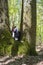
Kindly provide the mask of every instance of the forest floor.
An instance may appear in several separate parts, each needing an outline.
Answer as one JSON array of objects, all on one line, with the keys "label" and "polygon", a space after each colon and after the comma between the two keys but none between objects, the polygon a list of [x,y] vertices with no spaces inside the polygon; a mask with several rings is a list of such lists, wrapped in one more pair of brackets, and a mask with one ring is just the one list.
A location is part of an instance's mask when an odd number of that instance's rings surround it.
[{"label": "forest floor", "polygon": [[43,46],[37,46],[36,51],[37,51],[39,55],[37,56],[28,56],[20,55],[12,57],[13,56],[8,56],[0,57],[0,65],[43,65]]},{"label": "forest floor", "polygon": [[38,54],[39,55],[43,56],[43,43],[42,45],[38,45],[36,46],[36,50]]},{"label": "forest floor", "polygon": [[9,57],[10,56],[0,57],[0,65],[43,65],[43,56],[26,56],[26,57],[22,55],[21,56]]}]

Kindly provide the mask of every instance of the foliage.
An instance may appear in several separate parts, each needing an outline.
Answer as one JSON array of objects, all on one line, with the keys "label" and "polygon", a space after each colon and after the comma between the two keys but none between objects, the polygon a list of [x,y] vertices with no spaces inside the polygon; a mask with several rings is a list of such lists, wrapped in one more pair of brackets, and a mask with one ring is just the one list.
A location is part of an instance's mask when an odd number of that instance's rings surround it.
[{"label": "foliage", "polygon": [[18,54],[25,54],[25,56],[28,52],[29,54],[29,46],[27,42],[23,42],[22,44],[21,42],[18,50]]},{"label": "foliage", "polygon": [[6,45],[6,47],[4,49],[5,55],[9,55],[10,57],[12,50],[11,52],[12,48],[12,45]]},{"label": "foliage", "polygon": [[0,46],[0,56],[3,56],[4,54],[4,48],[1,44]]},{"label": "foliage", "polygon": [[0,36],[0,55],[10,55],[12,47],[12,46],[14,43],[14,41],[12,37],[11,38],[11,33],[6,29],[4,30],[3,30]]},{"label": "foliage", "polygon": [[[37,7],[37,33],[36,31],[37,35],[37,39],[39,42],[42,41],[43,43],[43,0],[37,0],[37,5],[36,3]],[[41,41],[39,41],[39,40],[40,40]]]},{"label": "foliage", "polygon": [[[30,55],[33,54],[33,55],[36,54],[34,50],[34,54],[31,48],[30,45],[24,36],[23,36],[22,41],[14,41],[14,39],[12,38],[11,33],[7,29],[3,30],[3,32],[1,33],[1,35],[0,35],[0,55],[11,55],[14,56],[18,54],[25,54],[25,55]],[[31,51],[31,52],[30,52]],[[32,52],[32,53],[31,52]]]},{"label": "foliage", "polygon": [[21,14],[21,0],[8,0],[9,12],[9,17],[10,23],[10,27],[11,29],[13,25],[16,25],[18,28],[20,26]]},{"label": "foliage", "polygon": [[23,37],[18,49],[18,54],[26,54],[24,55],[29,54],[30,46],[28,42],[25,37]]},{"label": "foliage", "polygon": [[14,56],[18,54],[18,49],[21,42],[19,41],[14,41],[14,43],[12,47],[12,51],[11,55]]},{"label": "foliage", "polygon": [[31,47],[29,42],[27,41],[25,37],[23,37],[23,39],[21,40],[23,40],[19,45],[18,50],[18,54],[30,55],[35,55],[33,56],[38,55],[36,51],[34,51],[36,50],[31,48],[33,47]]},{"label": "foliage", "polygon": [[[1,32],[1,36],[0,40],[2,44],[6,43],[6,44],[10,44],[14,43],[10,32],[6,29],[7,30],[3,30],[2,34]],[[3,43],[3,42],[4,42],[5,43]]]},{"label": "foliage", "polygon": [[[13,56],[18,54],[25,54],[26,55],[28,54],[28,55],[36,55],[37,54],[35,50],[31,48],[30,44],[28,43],[28,41],[25,39],[25,37],[22,39],[22,41],[14,41],[14,39],[12,38],[11,33],[7,29],[4,29],[2,32],[0,36],[0,55],[13,55]],[[19,23],[21,18],[20,16],[21,16],[21,1],[20,0],[8,0],[8,5],[9,5],[9,19],[10,19],[10,27],[12,27],[12,25],[16,23],[18,27],[19,26]],[[39,24],[41,22],[41,25],[43,20],[43,19],[40,18],[43,14],[42,14],[43,9],[41,9],[42,7],[41,3],[40,3],[40,7],[39,7],[39,3],[37,4],[38,10],[37,11],[38,14],[37,14],[37,21],[39,22],[37,23],[37,36],[39,36],[39,34],[41,33],[40,31],[42,30],[40,30],[40,25]],[[40,15],[42,15],[40,16]],[[12,24],[12,23],[14,23]],[[41,35],[41,36],[43,36]],[[40,13],[40,14],[39,14]],[[18,23],[17,22],[18,22]],[[40,32],[40,33],[39,32]]]}]

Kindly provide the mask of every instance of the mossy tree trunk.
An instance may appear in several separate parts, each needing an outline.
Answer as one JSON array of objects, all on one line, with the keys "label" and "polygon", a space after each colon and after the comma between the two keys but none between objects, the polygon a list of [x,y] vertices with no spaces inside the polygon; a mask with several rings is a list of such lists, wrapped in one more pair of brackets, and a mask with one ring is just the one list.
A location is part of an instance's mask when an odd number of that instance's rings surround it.
[{"label": "mossy tree trunk", "polygon": [[[36,46],[36,0],[32,0],[30,4],[31,4],[31,16],[32,18],[31,18],[31,27],[29,32],[30,32],[30,37],[31,39],[30,39],[30,46],[31,46],[31,50],[30,50],[31,52],[30,53],[32,54],[32,53],[35,54],[35,46]],[[32,51],[31,50],[32,50]]]},{"label": "mossy tree trunk", "polygon": [[[25,0],[24,5],[25,3],[24,7],[24,11],[23,24],[23,29],[25,36],[27,40],[30,44],[30,55],[34,55],[36,52],[35,51],[36,39],[36,0],[30,0],[32,1],[28,0]],[[28,50],[28,52],[29,52],[29,51]]]},{"label": "mossy tree trunk", "polygon": [[0,29],[7,28],[9,28],[9,21],[8,8],[8,0],[0,0]]}]

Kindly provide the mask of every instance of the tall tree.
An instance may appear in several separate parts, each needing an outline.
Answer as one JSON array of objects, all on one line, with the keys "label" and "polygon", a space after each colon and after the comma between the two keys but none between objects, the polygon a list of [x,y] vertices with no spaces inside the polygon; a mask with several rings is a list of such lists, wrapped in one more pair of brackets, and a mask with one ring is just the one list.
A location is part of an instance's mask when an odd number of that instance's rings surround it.
[{"label": "tall tree", "polygon": [[[33,0],[31,1],[31,16],[33,17],[31,18],[31,27],[29,32],[30,32],[30,38],[32,39],[30,40],[31,42],[30,41],[31,49],[30,50],[31,52],[30,52],[30,55],[32,53],[34,54],[34,51],[35,51],[35,44],[36,44],[36,0]],[[31,50],[32,50],[32,51]]]},{"label": "tall tree", "polygon": [[9,20],[8,9],[8,0],[0,0],[0,28],[7,28],[5,27],[9,28]]},{"label": "tall tree", "polygon": [[25,34],[25,36],[28,41],[30,44],[30,52],[31,56],[33,54],[35,54],[35,50],[36,40],[36,0],[27,0],[25,1],[24,14],[24,20],[23,23],[25,32],[24,30]]}]

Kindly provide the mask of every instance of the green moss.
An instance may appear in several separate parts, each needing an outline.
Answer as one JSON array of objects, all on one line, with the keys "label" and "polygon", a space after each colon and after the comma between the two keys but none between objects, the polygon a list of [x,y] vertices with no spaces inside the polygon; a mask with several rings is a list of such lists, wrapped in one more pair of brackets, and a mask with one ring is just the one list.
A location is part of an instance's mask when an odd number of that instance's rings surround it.
[{"label": "green moss", "polygon": [[3,31],[0,36],[0,55],[14,55],[12,56],[19,54],[32,55],[36,55],[36,51],[33,50],[35,49],[32,49],[30,45],[24,36],[22,39],[23,42],[18,41],[14,41],[14,40],[11,35],[11,33],[7,30],[3,30]]},{"label": "green moss", "polygon": [[14,41],[14,43],[12,47],[12,56],[14,56],[18,54],[18,50],[20,43],[19,41]]},{"label": "green moss", "polygon": [[4,54],[4,48],[1,44],[0,46],[0,56],[3,56]]},{"label": "green moss", "polygon": [[12,48],[12,45],[8,45],[4,48],[5,54],[5,55],[9,55],[10,57],[12,50],[11,52]]},{"label": "green moss", "polygon": [[14,39],[12,38],[11,34],[8,30],[4,29],[6,30],[3,30],[0,36],[0,55],[11,55],[11,50],[14,43]]},{"label": "green moss", "polygon": [[21,43],[20,44],[18,50],[18,54],[28,54],[28,52],[30,48],[29,44],[26,40]]}]

